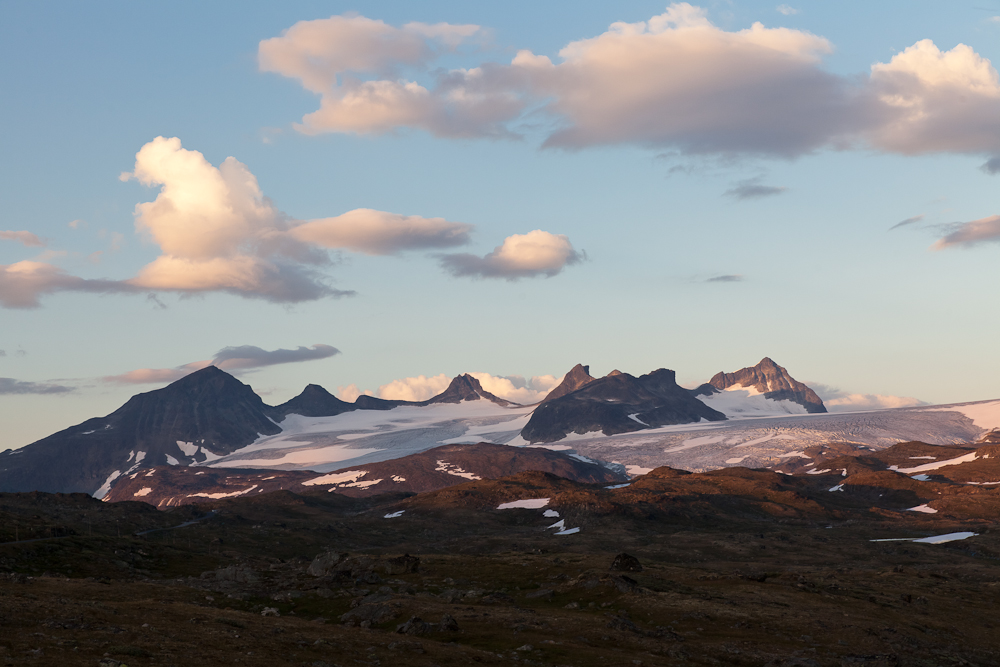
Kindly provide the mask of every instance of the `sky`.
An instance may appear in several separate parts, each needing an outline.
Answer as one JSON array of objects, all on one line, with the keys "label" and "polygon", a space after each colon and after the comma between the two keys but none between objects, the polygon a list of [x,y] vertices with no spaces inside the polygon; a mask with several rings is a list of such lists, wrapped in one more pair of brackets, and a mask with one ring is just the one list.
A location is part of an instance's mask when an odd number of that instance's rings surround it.
[{"label": "sky", "polygon": [[589,364],[595,377],[616,369],[638,375],[666,366],[689,386],[771,357],[840,410],[1000,398],[997,348],[1000,220],[1000,1],[818,2],[521,2],[40,2],[0,0],[0,449],[21,447],[213,363],[249,384],[271,405],[289,400],[311,382],[349,399],[364,392],[389,398],[426,399],[459,373],[473,372],[489,391],[526,404],[545,394],[576,363]]}]

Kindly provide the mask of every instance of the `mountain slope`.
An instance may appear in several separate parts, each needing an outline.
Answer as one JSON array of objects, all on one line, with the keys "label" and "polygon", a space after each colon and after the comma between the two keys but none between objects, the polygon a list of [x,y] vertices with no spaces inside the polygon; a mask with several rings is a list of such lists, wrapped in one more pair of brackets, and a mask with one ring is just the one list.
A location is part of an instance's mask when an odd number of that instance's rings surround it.
[{"label": "mountain slope", "polygon": [[704,402],[730,416],[753,416],[766,414],[827,413],[826,408],[818,395],[806,385],[796,380],[782,367],[766,357],[755,366],[744,368],[732,373],[721,372],[692,392]]},{"label": "mountain slope", "polygon": [[334,396],[321,386],[314,384],[308,384],[300,394],[275,408],[283,415],[292,414],[297,414],[309,417],[318,417],[333,416],[357,409],[359,409],[357,405],[346,402]]},{"label": "mountain slope", "polygon": [[282,430],[275,421],[282,414],[263,403],[251,388],[220,369],[210,366],[189,375],[161,389],[136,395],[109,416],[88,420],[0,457],[0,487],[6,491],[96,492],[126,470],[180,462],[201,462],[227,454],[253,442],[260,435],[275,435]]},{"label": "mountain slope", "polygon": [[105,499],[112,502],[138,500],[163,508],[229,497],[243,497],[280,490],[302,493],[312,490],[323,490],[356,497],[365,497],[386,493],[422,493],[478,479],[493,479],[528,471],[541,471],[581,483],[617,484],[628,481],[626,477],[599,464],[544,449],[511,447],[486,443],[472,445],[448,445],[396,459],[346,468],[331,472],[216,469],[200,467],[166,466],[125,476],[114,485]]},{"label": "mountain slope", "polygon": [[709,407],[676,384],[674,370],[660,369],[638,378],[626,373],[606,376],[565,395],[538,405],[520,436],[526,441],[548,443],[561,440],[571,433],[581,434],[597,431],[610,435],[669,425],[697,422],[703,419],[710,421],[725,420],[725,415]]},{"label": "mountain slope", "polygon": [[560,384],[551,391],[542,399],[541,404],[555,399],[577,390],[592,382],[596,379],[590,375],[588,366],[577,363],[564,377]]}]

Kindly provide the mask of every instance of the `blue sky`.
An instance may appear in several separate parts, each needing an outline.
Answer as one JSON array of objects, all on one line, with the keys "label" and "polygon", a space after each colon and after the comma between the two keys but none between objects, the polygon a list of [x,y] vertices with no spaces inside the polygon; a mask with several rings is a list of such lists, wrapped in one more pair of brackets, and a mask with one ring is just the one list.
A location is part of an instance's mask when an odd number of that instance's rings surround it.
[{"label": "blue sky", "polygon": [[[0,427],[0,449],[20,446],[86,418],[110,412],[132,396],[215,358],[275,404],[291,398],[308,382],[375,392],[397,380],[474,372],[525,378],[524,391],[540,391],[576,363],[590,363],[594,374],[672,367],[684,383],[773,358],[801,380],[825,385],[830,400],[884,401],[910,396],[932,403],[996,398],[997,356],[997,176],[981,166],[1000,154],[999,2],[975,2],[709,2],[687,7],[660,2],[354,3],[0,3],[0,268]],[[211,206],[136,217],[137,203],[180,201],[231,156],[256,178],[265,229],[323,264],[281,256],[293,277],[312,276],[328,296],[277,298],[267,276],[236,293],[193,281],[207,272],[197,225],[215,225]],[[285,55],[303,49],[293,25],[341,16],[319,45],[328,100],[343,102],[347,78],[364,85],[417,84],[432,102],[343,108],[310,133],[296,129],[321,103],[288,62],[261,72],[260,43],[277,37]],[[194,161],[200,170],[165,184],[153,165],[163,156]],[[343,45],[372,26],[361,19],[383,22],[381,47]],[[238,256],[263,265],[274,260],[258,239]],[[536,229],[543,248],[529,258],[517,241]],[[454,91],[490,100],[470,112],[455,101]],[[633,36],[607,32],[614,22],[648,23]],[[579,40],[592,40],[578,62],[560,50]],[[180,141],[146,149],[149,163],[137,164],[137,153],[158,136]],[[445,88],[441,77],[485,65],[483,81],[461,73]],[[42,270],[43,290],[10,269]],[[184,236],[176,230],[191,209],[201,218]],[[569,144],[546,146],[567,126],[577,132]],[[148,272],[179,256],[190,269]],[[360,208],[396,217],[337,218]],[[428,50],[418,58],[392,55],[400,45]],[[387,110],[403,121],[378,126],[372,119]],[[429,392],[440,380],[395,384]],[[601,76],[611,59],[629,76]],[[350,70],[337,64],[358,59],[377,65]],[[739,61],[712,49],[747,48]],[[536,60],[512,65],[521,50]],[[656,48],[636,56],[642,38]],[[934,122],[915,121],[917,106]],[[403,28],[413,22],[447,29]],[[301,225],[319,219],[314,235]],[[505,100],[522,106],[502,114]],[[615,105],[629,93],[639,102]],[[667,27],[651,27],[667,12]]]}]

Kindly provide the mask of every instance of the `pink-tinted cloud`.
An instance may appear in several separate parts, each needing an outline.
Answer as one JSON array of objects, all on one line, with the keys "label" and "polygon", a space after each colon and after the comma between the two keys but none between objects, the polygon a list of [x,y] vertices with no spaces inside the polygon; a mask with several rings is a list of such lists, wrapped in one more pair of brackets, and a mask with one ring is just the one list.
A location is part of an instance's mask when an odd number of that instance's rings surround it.
[{"label": "pink-tinted cloud", "polygon": [[61,292],[83,292],[103,294],[131,293],[136,291],[135,287],[118,281],[86,279],[70,275],[63,270],[49,263],[27,260],[8,265],[0,265],[0,307],[25,309],[40,307],[40,296]]},{"label": "pink-tinted cloud", "polygon": [[[937,152],[1000,154],[1000,85],[993,65],[965,44],[944,52],[929,40],[919,41],[885,63],[876,63],[869,73],[842,77],[826,71],[822,59],[834,49],[830,41],[805,31],[754,24],[745,30],[728,31],[711,24],[704,9],[675,2],[664,13],[636,23],[614,23],[603,33],[568,43],[555,59],[523,50],[507,64],[491,63],[443,72],[433,69],[432,59],[478,31],[446,31],[453,41],[446,49],[437,37],[358,16],[299,22],[280,37],[260,42],[260,68],[300,80],[305,88],[320,95],[320,109],[306,115],[298,128],[305,133],[336,132],[379,134],[402,128],[422,129],[440,137],[513,137],[528,112],[552,122],[546,145],[573,149],[606,144],[627,144],[668,148],[691,154],[748,154],[793,157],[824,148],[862,147],[903,154]],[[359,36],[357,45],[342,36],[354,32]],[[782,4],[778,10],[789,16],[795,11]]]},{"label": "pink-tinted cloud", "polygon": [[482,278],[497,278],[509,280],[541,276],[551,277],[561,272],[564,267],[580,262],[584,256],[574,249],[567,236],[554,234],[539,229],[522,235],[516,234],[506,238],[503,243],[484,257],[468,254],[442,255],[441,260],[442,266],[454,275]]},{"label": "pink-tinted cloud", "polygon": [[42,247],[46,245],[36,234],[26,231],[0,231],[0,240],[10,240],[20,242],[22,245],[30,247]]},{"label": "pink-tinted cloud", "polygon": [[931,248],[935,250],[940,250],[952,247],[970,247],[989,242],[1000,242],[1000,215],[995,215],[969,222],[956,224],[953,231],[937,241]]}]

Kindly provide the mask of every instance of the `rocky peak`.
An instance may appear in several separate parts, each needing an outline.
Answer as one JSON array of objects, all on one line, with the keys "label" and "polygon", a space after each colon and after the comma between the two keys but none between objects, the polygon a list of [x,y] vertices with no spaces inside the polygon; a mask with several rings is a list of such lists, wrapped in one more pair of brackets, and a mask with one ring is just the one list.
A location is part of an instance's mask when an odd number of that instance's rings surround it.
[{"label": "rocky peak", "polygon": [[592,377],[589,372],[589,365],[577,364],[566,374],[560,384],[547,394],[541,402],[543,403],[565,395],[581,388],[594,381],[597,378]]},{"label": "rocky peak", "polygon": [[443,403],[458,403],[465,401],[484,399],[503,406],[508,406],[513,404],[486,391],[475,377],[468,374],[464,374],[455,377],[445,391],[423,403],[425,405]]},{"label": "rocky peak", "polygon": [[739,386],[748,389],[754,389],[770,400],[790,400],[804,406],[809,413],[825,413],[826,409],[818,395],[806,385],[794,379],[787,370],[766,356],[756,366],[744,368],[732,373],[719,372],[707,383],[719,391]]},{"label": "rocky peak", "polygon": [[276,408],[282,415],[297,414],[309,417],[319,417],[332,416],[357,409],[357,406],[348,403],[331,394],[324,387],[314,384],[309,384],[299,395]]}]

